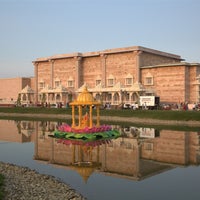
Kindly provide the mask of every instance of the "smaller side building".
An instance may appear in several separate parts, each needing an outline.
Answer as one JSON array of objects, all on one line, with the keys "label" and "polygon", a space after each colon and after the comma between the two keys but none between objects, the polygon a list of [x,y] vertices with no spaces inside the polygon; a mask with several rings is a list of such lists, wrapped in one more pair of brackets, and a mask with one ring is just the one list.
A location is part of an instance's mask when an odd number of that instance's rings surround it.
[{"label": "smaller side building", "polygon": [[31,98],[30,95],[28,100],[28,98],[24,96],[21,97],[19,95],[22,90],[28,86],[32,88],[36,87],[35,86],[35,78],[33,77],[28,78],[22,77],[18,77],[16,78],[8,78],[0,79],[0,105],[3,106],[15,105],[16,104],[19,97],[20,97],[20,100],[20,101],[24,99],[25,101],[30,100],[28,101],[34,100],[32,96]]}]

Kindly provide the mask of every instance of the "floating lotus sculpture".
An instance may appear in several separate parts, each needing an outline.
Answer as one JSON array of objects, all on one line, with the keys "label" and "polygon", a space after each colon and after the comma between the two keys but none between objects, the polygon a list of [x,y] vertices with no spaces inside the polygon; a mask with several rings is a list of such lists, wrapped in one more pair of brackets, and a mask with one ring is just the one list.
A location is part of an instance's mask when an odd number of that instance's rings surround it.
[{"label": "floating lotus sculpture", "polygon": [[[112,130],[112,127],[108,125],[100,125],[100,116],[99,112],[101,103],[95,100],[94,100],[93,96],[89,92],[86,87],[85,87],[82,92],[78,97],[77,100],[70,103],[70,106],[72,106],[72,125],[64,124],[58,127],[56,131],[51,135],[50,136],[55,138],[59,138],[62,143],[64,143],[69,144],[71,140],[79,140],[87,142],[91,141],[102,140],[108,140],[114,138],[120,137],[120,133],[116,130]],[[96,124],[94,124],[93,117],[93,106],[97,107],[96,108]],[[77,108],[78,106],[78,125],[77,125],[75,117],[75,108]],[[85,107],[89,108],[89,115],[87,111],[83,116],[83,108]],[[67,140],[68,141],[63,141],[63,140]]]}]

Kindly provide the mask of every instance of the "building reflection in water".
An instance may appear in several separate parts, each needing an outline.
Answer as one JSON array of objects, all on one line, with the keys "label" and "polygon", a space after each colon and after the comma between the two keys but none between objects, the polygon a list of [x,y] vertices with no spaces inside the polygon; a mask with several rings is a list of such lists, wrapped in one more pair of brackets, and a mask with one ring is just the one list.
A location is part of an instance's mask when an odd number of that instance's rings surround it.
[{"label": "building reflection in water", "polygon": [[34,142],[35,140],[34,133],[35,129],[35,125],[33,121],[23,121],[5,120],[0,120],[0,140],[5,141],[22,143],[29,142]]},{"label": "building reflection in water", "polygon": [[60,167],[77,171],[83,178],[86,182],[93,172],[102,173],[106,175],[135,180],[140,180],[180,166],[199,165],[200,161],[200,133],[198,132],[163,130],[158,131],[152,128],[146,128],[130,127],[122,128],[119,126],[112,127],[121,131],[122,135],[118,138],[110,141],[106,141],[99,144],[95,143],[92,145],[71,144],[70,142],[64,144],[57,139],[48,137],[51,132],[55,130],[60,123],[56,122],[24,121],[12,121],[0,120],[0,141],[23,142],[34,142],[34,159],[40,161],[54,165],[56,167]]}]

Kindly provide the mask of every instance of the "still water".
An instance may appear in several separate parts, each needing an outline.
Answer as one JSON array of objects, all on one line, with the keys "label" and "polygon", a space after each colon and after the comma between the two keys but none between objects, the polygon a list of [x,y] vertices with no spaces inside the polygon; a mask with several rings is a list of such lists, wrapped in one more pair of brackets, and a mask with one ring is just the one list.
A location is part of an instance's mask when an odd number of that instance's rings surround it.
[{"label": "still water", "polygon": [[96,144],[92,146],[86,146],[74,144],[64,144],[59,141],[47,136],[54,131],[59,124],[58,122],[23,121],[5,120],[0,120],[0,161],[6,162],[28,167],[44,174],[52,175],[71,186],[88,199],[91,200],[123,199],[130,200],[134,199],[139,200],[156,199],[169,200],[186,200],[190,199],[195,200],[200,199],[200,169],[199,165],[200,161],[200,132],[192,131],[157,130],[153,128],[142,128],[134,126],[121,127],[116,125],[112,127],[121,131],[121,137],[100,144]]}]

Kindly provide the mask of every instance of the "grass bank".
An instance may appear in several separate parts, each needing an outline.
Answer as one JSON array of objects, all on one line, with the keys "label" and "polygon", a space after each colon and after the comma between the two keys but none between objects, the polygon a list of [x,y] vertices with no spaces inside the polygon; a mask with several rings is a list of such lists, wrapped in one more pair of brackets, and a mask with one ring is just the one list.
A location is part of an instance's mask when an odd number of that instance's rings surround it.
[{"label": "grass bank", "polygon": [[[200,112],[198,111],[185,111],[165,110],[115,110],[111,109],[109,110],[101,110],[100,112],[101,116],[120,117],[124,117],[129,118],[133,117],[143,119],[149,119],[166,120],[187,121],[199,121],[200,123]],[[40,114],[55,115],[60,114],[71,115],[71,110],[69,107],[68,109],[62,108],[39,108],[41,107],[33,108],[27,108],[18,107],[14,108],[0,108],[0,113],[21,113]]]}]

